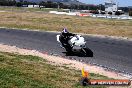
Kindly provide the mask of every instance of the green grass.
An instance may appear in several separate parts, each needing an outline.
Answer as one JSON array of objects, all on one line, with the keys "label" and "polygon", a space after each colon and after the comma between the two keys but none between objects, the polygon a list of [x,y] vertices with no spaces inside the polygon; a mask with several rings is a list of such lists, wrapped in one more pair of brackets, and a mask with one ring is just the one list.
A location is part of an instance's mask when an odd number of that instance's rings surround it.
[{"label": "green grass", "polygon": [[[15,54],[7,53],[0,52],[0,88],[82,88],[79,83],[79,79],[81,78],[81,71],[76,70],[67,68],[60,67],[64,69],[62,69],[58,66],[49,65],[47,61],[39,57],[29,55],[23,56],[25,55],[19,55]],[[91,79],[95,79],[93,78],[100,79],[108,79],[107,77],[92,73],[90,74]],[[92,87],[94,86],[90,86],[85,88],[107,88],[104,86],[98,86]]]}]

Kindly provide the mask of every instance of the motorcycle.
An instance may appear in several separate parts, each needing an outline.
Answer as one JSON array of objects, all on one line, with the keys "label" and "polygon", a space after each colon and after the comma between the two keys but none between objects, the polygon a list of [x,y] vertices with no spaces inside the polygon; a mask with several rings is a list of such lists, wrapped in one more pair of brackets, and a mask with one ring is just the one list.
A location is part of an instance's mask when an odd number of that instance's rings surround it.
[{"label": "motorcycle", "polygon": [[65,49],[67,52],[68,53],[72,54],[70,53],[76,53],[83,56],[88,56],[93,57],[93,52],[88,48],[87,48],[85,39],[83,39],[85,38],[80,35],[70,36],[72,37],[70,37],[68,42],[70,46],[66,45],[68,44],[63,44],[63,46],[60,40],[60,36],[62,35],[57,35],[56,38],[57,38],[57,42],[61,43],[61,47]]}]

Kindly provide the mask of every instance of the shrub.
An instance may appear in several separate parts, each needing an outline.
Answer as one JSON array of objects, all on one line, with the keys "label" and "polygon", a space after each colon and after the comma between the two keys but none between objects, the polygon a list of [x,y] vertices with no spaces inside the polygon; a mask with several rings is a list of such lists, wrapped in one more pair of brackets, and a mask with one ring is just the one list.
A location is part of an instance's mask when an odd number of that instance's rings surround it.
[{"label": "shrub", "polygon": [[112,12],[108,12],[109,15],[112,15]]},{"label": "shrub", "polygon": [[117,12],[116,10],[115,15],[121,15],[121,14],[118,10]]}]

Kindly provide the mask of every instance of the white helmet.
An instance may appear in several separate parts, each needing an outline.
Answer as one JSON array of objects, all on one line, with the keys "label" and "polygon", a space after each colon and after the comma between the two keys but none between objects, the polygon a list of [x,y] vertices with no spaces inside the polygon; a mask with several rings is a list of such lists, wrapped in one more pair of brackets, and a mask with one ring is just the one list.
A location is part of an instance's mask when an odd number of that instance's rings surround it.
[{"label": "white helmet", "polygon": [[62,33],[69,33],[67,29],[65,28],[64,27]]}]

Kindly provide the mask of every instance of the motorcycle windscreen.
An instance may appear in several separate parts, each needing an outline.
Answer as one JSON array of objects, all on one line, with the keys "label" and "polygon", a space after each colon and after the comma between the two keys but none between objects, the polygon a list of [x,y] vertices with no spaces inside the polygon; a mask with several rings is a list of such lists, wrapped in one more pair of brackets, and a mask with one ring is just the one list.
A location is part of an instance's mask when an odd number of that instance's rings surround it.
[{"label": "motorcycle windscreen", "polygon": [[[82,45],[85,45],[87,43],[85,41],[84,38],[78,35],[77,37],[74,37],[73,38],[69,40],[69,44],[71,44],[71,45],[75,45],[75,46],[82,46]],[[78,37],[78,38],[77,38]]]}]

